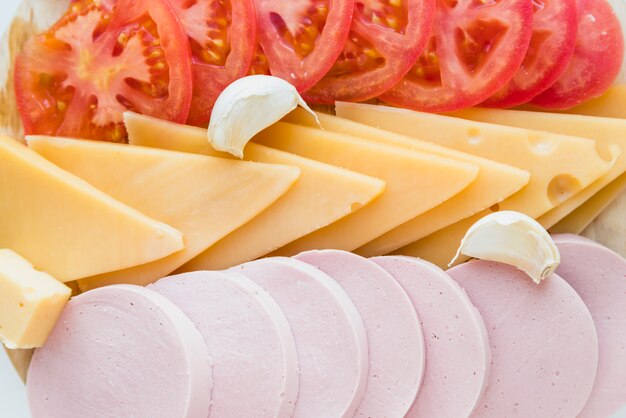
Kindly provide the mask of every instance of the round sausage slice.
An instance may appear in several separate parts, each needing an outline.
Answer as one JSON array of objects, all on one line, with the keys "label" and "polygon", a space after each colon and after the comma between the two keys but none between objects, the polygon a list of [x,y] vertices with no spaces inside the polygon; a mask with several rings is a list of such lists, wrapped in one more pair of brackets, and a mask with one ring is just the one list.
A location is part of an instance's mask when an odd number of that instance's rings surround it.
[{"label": "round sausage slice", "polygon": [[366,392],[356,412],[355,417],[401,417],[405,416],[416,397],[421,385],[425,363],[424,340],[420,323],[410,298],[394,278],[378,265],[369,260],[349,252],[334,250],[304,252],[294,257],[317,268],[338,282],[347,293],[357,308],[363,320],[367,333],[369,352],[369,373]]},{"label": "round sausage slice", "polygon": [[395,278],[409,295],[421,320],[426,348],[426,368],[423,384],[415,402],[406,416],[410,418],[425,417],[455,418],[470,416],[481,397],[486,385],[490,359],[490,352],[486,329],[480,314],[472,304],[459,285],[435,265],[416,258],[396,256],[374,257],[372,260],[383,268]]},{"label": "round sausage slice", "polygon": [[498,263],[478,260],[466,263],[448,270],[448,274],[464,288],[472,301],[481,312],[488,330],[492,353],[492,363],[487,389],[474,415],[478,417],[532,417],[569,418],[577,416],[589,397],[595,379],[598,357],[598,341],[591,314],[577,293],[559,276],[553,275],[539,285],[534,284],[527,275],[514,267]]},{"label": "round sausage slice", "polygon": [[261,259],[235,267],[229,271],[240,272],[254,281],[272,296],[284,311],[295,338],[300,368],[300,390],[293,418],[346,417],[353,416],[365,392],[368,373],[368,351],[366,334],[362,319],[346,292],[330,277],[306,263],[290,258],[276,257]]},{"label": "round sausage slice", "polygon": [[274,300],[256,284],[242,275],[219,272],[202,271],[182,274],[162,279],[149,287],[172,301],[192,320],[206,341],[213,363],[214,388],[209,417],[249,417],[286,418],[291,416],[298,393],[297,354],[292,334],[284,314]]},{"label": "round sausage slice", "polygon": [[208,416],[211,400],[211,364],[206,344],[195,326],[174,304],[155,292],[138,286],[116,285],[90,291],[74,298],[69,302],[44,347],[35,351],[29,370],[27,381],[27,391],[30,408],[34,417],[62,416],[66,418],[79,418],[100,416],[150,418],[159,416],[195,418]]},{"label": "round sausage slice", "polygon": [[582,411],[578,416],[582,418],[609,417],[626,403],[626,260],[612,251],[588,239],[576,235],[562,234],[553,236],[561,255],[561,263],[556,272],[574,288],[590,310],[598,333],[599,347],[598,369],[595,382],[590,397]]}]

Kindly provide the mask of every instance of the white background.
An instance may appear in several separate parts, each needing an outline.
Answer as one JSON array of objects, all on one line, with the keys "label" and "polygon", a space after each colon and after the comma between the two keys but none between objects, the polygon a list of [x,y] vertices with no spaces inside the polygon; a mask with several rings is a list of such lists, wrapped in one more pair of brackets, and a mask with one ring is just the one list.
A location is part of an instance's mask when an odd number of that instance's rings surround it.
[{"label": "white background", "polygon": [[[4,350],[0,348],[0,401],[1,409],[0,416],[4,418],[31,418],[27,407],[24,387],[8,359]],[[20,0],[2,0],[0,15],[0,33],[4,32]],[[626,407],[622,412],[616,415],[615,418],[626,418]]]}]

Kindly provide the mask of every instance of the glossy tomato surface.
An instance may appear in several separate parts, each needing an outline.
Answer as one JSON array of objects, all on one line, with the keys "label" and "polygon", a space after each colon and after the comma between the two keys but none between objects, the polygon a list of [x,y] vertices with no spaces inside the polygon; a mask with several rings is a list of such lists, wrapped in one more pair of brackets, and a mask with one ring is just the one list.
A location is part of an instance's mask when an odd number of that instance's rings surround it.
[{"label": "glossy tomato surface", "polygon": [[202,126],[208,124],[211,110],[219,94],[232,82],[248,73],[254,56],[256,43],[256,21],[253,0],[170,0],[176,11],[190,42],[192,53],[192,65],[194,88],[188,123]]},{"label": "glossy tomato surface", "polygon": [[504,86],[519,69],[528,48],[532,32],[533,7],[532,0],[437,0],[435,23],[428,45],[413,67],[399,83],[379,97],[384,101],[395,105],[428,112],[445,112],[472,106],[482,102]]},{"label": "glossy tomato surface", "polygon": [[532,103],[541,107],[553,109],[565,109],[570,108],[602,94],[608,89],[618,75],[622,65],[624,54],[624,44],[621,26],[612,8],[606,0],[578,0],[578,32],[574,54],[565,72],[554,85],[532,100]]},{"label": "glossy tomato surface", "polygon": [[332,103],[336,100],[349,101],[363,101],[380,95],[395,85],[411,68],[424,48],[431,32],[434,21],[435,0],[397,0],[393,1],[371,0],[362,0],[357,2],[350,32],[345,46],[339,58],[329,73],[304,95],[307,101],[318,103]]},{"label": "glossy tomato surface", "polygon": [[46,32],[32,38],[16,60],[15,81],[17,101],[26,134],[42,134],[124,142],[126,135],[123,123],[123,112],[129,110],[177,122],[185,122],[191,102],[192,85],[189,43],[171,6],[166,0],[119,0],[106,2],[84,1],[73,2],[64,16]]},{"label": "glossy tomato surface", "polygon": [[354,0],[254,0],[256,10],[259,46],[251,72],[255,74],[269,73],[287,80],[301,92],[310,88],[316,83],[330,70],[342,51],[348,35],[355,6]]},{"label": "glossy tomato surface", "polygon": [[482,104],[482,106],[503,108],[515,106],[526,103],[555,83],[566,70],[573,55],[576,43],[578,24],[577,7],[576,0],[533,0],[534,9],[533,30],[531,42],[521,67],[510,82]]}]

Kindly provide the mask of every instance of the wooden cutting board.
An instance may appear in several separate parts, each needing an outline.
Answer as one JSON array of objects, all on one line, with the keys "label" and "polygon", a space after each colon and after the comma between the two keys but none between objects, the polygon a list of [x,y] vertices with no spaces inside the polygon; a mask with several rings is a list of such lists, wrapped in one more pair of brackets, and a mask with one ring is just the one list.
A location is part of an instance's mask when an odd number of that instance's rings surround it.
[{"label": "wooden cutting board", "polygon": [[[22,49],[24,44],[32,35],[48,28],[64,13],[68,6],[70,0],[23,0],[7,32],[3,35],[0,45],[0,132],[21,140],[23,135],[15,100],[13,80],[14,75],[12,65],[15,57]],[[626,257],[626,193],[624,193],[592,223],[583,234],[613,249]],[[10,358],[21,377],[25,378],[32,354],[32,350],[7,350]]]}]

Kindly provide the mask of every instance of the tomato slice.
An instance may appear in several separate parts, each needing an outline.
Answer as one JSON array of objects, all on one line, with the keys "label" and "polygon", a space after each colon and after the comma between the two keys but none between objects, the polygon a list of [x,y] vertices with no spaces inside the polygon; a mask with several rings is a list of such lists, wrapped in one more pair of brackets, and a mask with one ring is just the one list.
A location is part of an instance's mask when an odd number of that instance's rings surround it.
[{"label": "tomato slice", "polygon": [[434,28],[427,47],[414,66],[398,84],[379,97],[385,102],[421,111],[440,112],[456,110],[480,103],[495,93],[511,79],[522,63],[531,38],[533,10],[532,0],[437,0],[436,13]]},{"label": "tomato slice", "polygon": [[186,36],[172,8],[166,0],[138,0],[98,1],[84,0],[72,3],[65,15],[46,32],[32,38],[16,60],[15,81],[17,101],[26,134],[58,135],[112,141],[125,141],[126,133],[123,123],[123,112],[129,110],[173,121],[185,122],[189,111],[192,89],[190,50]]},{"label": "tomato slice", "polygon": [[619,21],[609,3],[605,0],[578,0],[578,34],[574,54],[564,74],[548,89],[533,99],[532,103],[541,107],[553,109],[567,109],[600,95],[608,89],[618,75],[621,68],[624,55],[624,42]]},{"label": "tomato slice", "polygon": [[310,88],[322,78],[331,68],[341,53],[348,35],[355,5],[354,0],[254,0],[256,9],[259,47],[251,73],[259,74],[268,73],[286,80],[293,84],[300,92]]},{"label": "tomato slice", "polygon": [[533,0],[534,8],[533,30],[531,42],[521,67],[510,82],[482,104],[482,106],[503,108],[515,106],[526,103],[555,83],[566,70],[574,52],[578,26],[578,21],[576,0]]},{"label": "tomato slice", "polygon": [[398,0],[384,2],[380,0],[361,0],[356,6],[348,39],[341,55],[328,74],[311,89],[305,93],[305,100],[316,103],[332,103],[336,100],[349,101],[363,101],[376,97],[393,87],[411,68],[426,45],[432,29],[435,9],[435,0]]},{"label": "tomato slice", "polygon": [[201,126],[208,124],[211,110],[219,94],[232,82],[248,73],[255,53],[256,37],[256,21],[253,0],[170,0],[188,36],[192,51],[192,65],[194,89],[188,123]]}]

